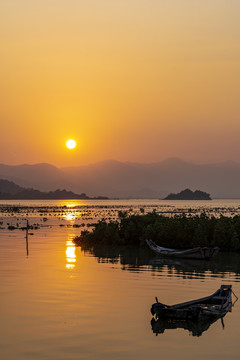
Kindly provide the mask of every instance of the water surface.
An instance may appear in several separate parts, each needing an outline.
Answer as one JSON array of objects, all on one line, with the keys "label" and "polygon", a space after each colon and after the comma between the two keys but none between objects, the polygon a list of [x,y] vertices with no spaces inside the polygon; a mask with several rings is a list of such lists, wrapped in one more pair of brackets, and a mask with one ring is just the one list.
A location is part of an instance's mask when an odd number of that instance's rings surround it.
[{"label": "water surface", "polygon": [[[146,252],[135,248],[106,248],[82,249],[73,245],[72,238],[82,230],[71,226],[77,221],[87,221],[82,219],[72,218],[62,220],[53,213],[45,223],[38,215],[30,221],[38,222],[42,225],[29,236],[29,256],[26,252],[25,232],[20,230],[9,231],[5,224],[18,220],[15,215],[2,216],[3,225],[0,231],[0,311],[1,315],[0,332],[1,358],[6,360],[19,359],[50,359],[54,360],[91,359],[193,359],[239,359],[240,353],[239,332],[240,316],[240,301],[236,302],[231,312],[224,317],[224,329],[220,320],[213,323],[201,334],[197,334],[190,330],[182,327],[175,329],[166,328],[163,333],[156,335],[151,323],[150,308],[156,297],[163,303],[170,304],[210,295],[222,284],[232,284],[235,293],[240,296],[240,258],[238,254],[221,254],[212,262],[184,260],[174,260],[155,257],[150,251]],[[59,226],[63,220],[64,226]]]}]

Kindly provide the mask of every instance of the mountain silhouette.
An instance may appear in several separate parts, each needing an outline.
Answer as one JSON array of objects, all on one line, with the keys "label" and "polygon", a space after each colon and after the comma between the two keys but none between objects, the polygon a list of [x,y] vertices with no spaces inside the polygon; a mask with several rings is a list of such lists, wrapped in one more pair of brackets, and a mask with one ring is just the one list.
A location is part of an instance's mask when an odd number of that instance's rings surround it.
[{"label": "mountain silhouette", "polygon": [[76,194],[71,191],[68,191],[64,189],[62,190],[58,189],[54,191],[44,192],[30,188],[24,188],[17,185],[11,181],[0,179],[0,200],[5,200],[34,199],[92,199],[85,194],[86,193]]},{"label": "mountain silhouette", "polygon": [[240,198],[240,164],[232,161],[212,164],[196,164],[176,158],[171,158],[163,161],[151,163],[143,163],[123,162],[112,160],[108,160],[83,166],[58,168],[49,164],[21,165],[13,166],[0,164],[0,178],[12,181],[23,187],[34,188],[43,191],[52,191],[58,188],[63,188],[68,189],[76,193],[82,192],[86,193],[90,196],[98,196],[99,194],[110,197],[139,198],[164,198],[170,193],[176,193],[186,188],[195,189],[199,189],[211,194],[212,198]]}]

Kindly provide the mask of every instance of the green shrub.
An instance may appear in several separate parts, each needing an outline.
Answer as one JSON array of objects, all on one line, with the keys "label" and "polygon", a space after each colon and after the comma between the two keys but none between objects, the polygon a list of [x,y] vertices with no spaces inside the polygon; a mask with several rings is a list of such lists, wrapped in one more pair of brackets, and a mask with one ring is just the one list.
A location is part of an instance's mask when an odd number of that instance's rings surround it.
[{"label": "green shrub", "polygon": [[209,217],[204,213],[199,216],[195,216],[177,215],[170,217],[159,215],[154,211],[150,213],[138,215],[128,215],[124,210],[119,213],[119,221],[113,221],[107,222],[103,220],[94,225],[93,231],[82,231],[80,236],[75,239],[76,244],[80,245],[85,244],[91,245],[102,244],[142,245],[146,246],[145,239],[151,239],[161,246],[173,248],[183,249],[200,246],[219,246],[222,250],[229,251],[240,251],[240,216],[229,217],[221,216],[217,218],[213,216]]}]

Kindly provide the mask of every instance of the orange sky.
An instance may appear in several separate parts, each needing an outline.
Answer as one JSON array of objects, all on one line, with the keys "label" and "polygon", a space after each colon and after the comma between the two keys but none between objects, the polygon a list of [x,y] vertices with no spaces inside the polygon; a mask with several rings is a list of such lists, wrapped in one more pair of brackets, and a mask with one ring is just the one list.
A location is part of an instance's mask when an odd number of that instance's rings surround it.
[{"label": "orange sky", "polygon": [[[107,0],[1,0],[0,5],[0,98],[1,102],[0,111],[1,126],[0,135],[0,162],[10,164],[47,162],[60,166],[85,164],[109,158],[123,161],[152,162],[175,156],[188,160],[202,162],[220,161],[229,159],[239,161],[240,157],[239,135],[240,131],[240,21],[240,0],[123,0],[119,1]],[[78,148],[71,152],[65,148],[65,141],[70,137],[78,142]]]}]

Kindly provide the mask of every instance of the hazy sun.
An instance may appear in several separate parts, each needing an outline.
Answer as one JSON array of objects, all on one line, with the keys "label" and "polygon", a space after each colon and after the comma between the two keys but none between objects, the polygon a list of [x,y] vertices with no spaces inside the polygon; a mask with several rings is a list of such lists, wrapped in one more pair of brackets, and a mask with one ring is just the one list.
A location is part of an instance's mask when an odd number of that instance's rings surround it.
[{"label": "hazy sun", "polygon": [[66,143],[66,147],[69,149],[74,149],[76,146],[76,141],[72,139],[69,139]]}]

